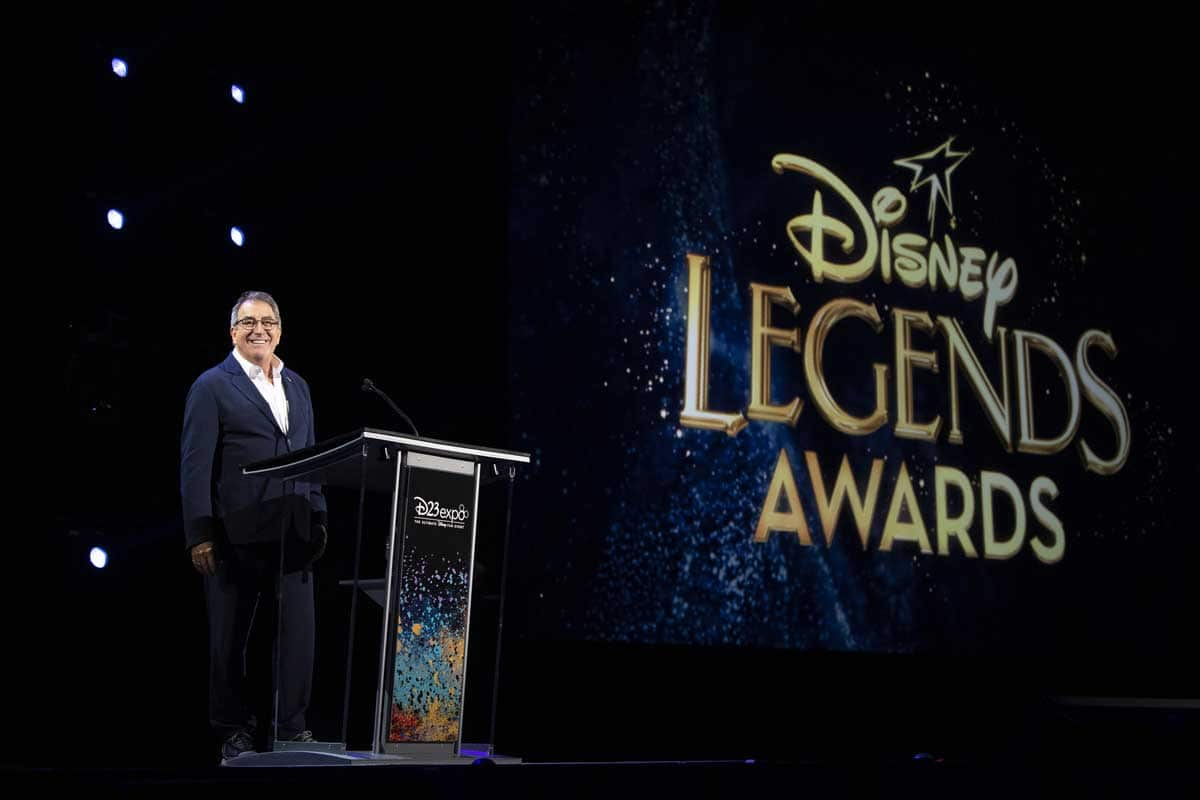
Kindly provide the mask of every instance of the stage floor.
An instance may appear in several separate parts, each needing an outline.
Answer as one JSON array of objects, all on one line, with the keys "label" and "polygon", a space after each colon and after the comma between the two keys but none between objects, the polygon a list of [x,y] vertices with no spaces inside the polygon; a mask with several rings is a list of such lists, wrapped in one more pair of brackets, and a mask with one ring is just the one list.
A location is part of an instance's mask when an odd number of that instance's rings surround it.
[{"label": "stage floor", "polygon": [[370,770],[348,765],[175,770],[145,769],[0,769],[0,786],[41,790],[149,790],[157,795],[189,788],[272,791],[328,790],[355,791],[387,787],[405,792],[405,797],[501,796],[574,798],[587,797],[624,798],[650,796],[661,798],[723,797],[744,798],[775,796],[852,797],[954,796],[960,797],[1103,796],[1158,797],[1195,796],[1200,787],[1200,770],[1195,763],[1078,764],[1026,763],[955,763],[924,758],[897,763],[772,763],[737,761],[494,763],[483,761],[436,765],[374,761]]}]

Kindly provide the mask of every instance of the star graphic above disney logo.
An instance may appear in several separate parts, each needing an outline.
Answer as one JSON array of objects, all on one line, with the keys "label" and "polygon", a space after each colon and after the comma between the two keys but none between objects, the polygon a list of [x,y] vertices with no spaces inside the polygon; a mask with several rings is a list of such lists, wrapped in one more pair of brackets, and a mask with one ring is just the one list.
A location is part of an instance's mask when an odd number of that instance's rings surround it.
[{"label": "star graphic above disney logo", "polygon": [[956,228],[950,178],[955,169],[971,154],[973,150],[959,152],[950,149],[955,137],[952,136],[936,148],[921,154],[895,160],[893,164],[912,170],[914,174],[909,190],[911,195],[919,188],[927,184],[931,187],[927,218],[930,226],[929,238],[933,238],[937,203],[939,196],[950,215],[950,225],[952,229]]}]

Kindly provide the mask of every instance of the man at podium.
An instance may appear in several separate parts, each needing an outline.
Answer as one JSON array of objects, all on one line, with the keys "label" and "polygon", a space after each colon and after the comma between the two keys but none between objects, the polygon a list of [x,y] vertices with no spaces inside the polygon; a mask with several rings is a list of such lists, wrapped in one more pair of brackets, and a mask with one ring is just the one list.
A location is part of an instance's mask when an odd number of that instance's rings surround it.
[{"label": "man at podium", "polygon": [[281,316],[275,299],[263,292],[245,292],[233,306],[229,329],[233,350],[223,362],[200,375],[187,394],[181,440],[181,490],[185,537],[192,563],[204,579],[209,632],[209,717],[214,730],[222,740],[222,761],[265,746],[269,733],[255,686],[273,673],[270,648],[261,648],[265,659],[255,659],[250,636],[276,638],[278,665],[278,740],[313,741],[305,726],[314,662],[314,599],[308,569],[325,547],[326,504],[319,484],[245,477],[240,467],[314,444],[315,440],[309,385],[275,354],[282,334]]}]

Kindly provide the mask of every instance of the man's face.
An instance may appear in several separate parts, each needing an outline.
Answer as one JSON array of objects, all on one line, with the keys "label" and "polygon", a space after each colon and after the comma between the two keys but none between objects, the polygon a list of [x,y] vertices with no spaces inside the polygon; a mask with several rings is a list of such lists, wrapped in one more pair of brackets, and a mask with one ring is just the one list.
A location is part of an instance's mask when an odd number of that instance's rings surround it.
[{"label": "man's face", "polygon": [[[249,319],[256,320],[253,328],[247,328],[237,323],[230,330],[233,345],[245,359],[265,369],[273,362],[275,350],[281,338],[281,327],[270,304],[257,300],[249,300],[242,304],[237,316],[239,322]],[[277,323],[270,330],[261,323],[265,320]]]}]

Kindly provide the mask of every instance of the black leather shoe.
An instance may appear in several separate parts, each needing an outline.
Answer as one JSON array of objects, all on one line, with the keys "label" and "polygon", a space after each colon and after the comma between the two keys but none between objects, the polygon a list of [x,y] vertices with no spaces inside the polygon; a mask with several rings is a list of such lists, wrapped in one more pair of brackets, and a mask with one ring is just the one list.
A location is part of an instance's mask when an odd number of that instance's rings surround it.
[{"label": "black leather shoe", "polygon": [[221,753],[221,764],[225,765],[230,761],[245,753],[251,753],[256,752],[255,742],[251,733],[245,729],[241,729],[229,736],[223,743]]}]

